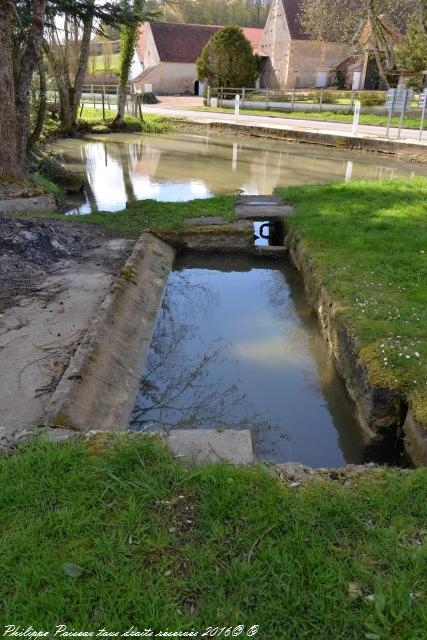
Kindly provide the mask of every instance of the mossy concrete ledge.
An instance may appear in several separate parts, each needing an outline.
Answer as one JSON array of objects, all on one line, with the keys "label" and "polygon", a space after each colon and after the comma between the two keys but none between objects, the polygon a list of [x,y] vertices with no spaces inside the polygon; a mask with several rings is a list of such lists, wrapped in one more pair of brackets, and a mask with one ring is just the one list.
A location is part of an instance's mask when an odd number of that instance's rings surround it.
[{"label": "mossy concrete ledge", "polygon": [[337,366],[344,380],[348,390],[357,407],[359,422],[366,442],[381,441],[386,434],[403,426],[407,411],[406,403],[399,393],[391,389],[377,386],[370,381],[369,373],[361,361],[359,355],[359,346],[356,338],[343,323],[340,319],[336,304],[322,284],[312,261],[306,252],[296,233],[292,229],[288,229],[285,242],[293,262],[303,277],[306,292],[310,303],[318,315],[322,332],[329,344]]},{"label": "mossy concrete ledge", "polygon": [[47,411],[47,425],[53,429],[63,429],[77,431],[88,431],[92,429],[110,431],[128,428],[128,420],[133,407],[140,380],[140,374],[150,347],[157,315],[175,257],[175,249],[154,236],[146,232],[137,242],[131,255],[112,287],[50,401]]},{"label": "mossy concrete ledge", "polygon": [[17,198],[6,200],[0,200],[0,214],[13,214],[22,212],[39,211],[57,211],[57,205],[54,196],[50,194],[21,198]]},{"label": "mossy concrete ledge", "polygon": [[[362,151],[366,151],[390,155],[399,160],[427,164],[427,145],[413,140],[398,140],[394,138],[381,138],[369,135],[338,133],[331,131],[305,129],[303,121],[301,121],[301,129],[294,126],[270,126],[263,124],[254,125],[246,122],[232,123],[228,121],[224,122],[201,120],[192,121],[199,126],[203,123],[208,130],[217,130],[226,131],[258,137],[275,139],[290,142],[295,142]],[[319,130],[322,124],[319,120]]]},{"label": "mossy concrete ledge", "polygon": [[413,411],[411,407],[409,408],[403,428],[404,434],[405,448],[413,463],[417,466],[427,466],[427,428],[415,419]]}]

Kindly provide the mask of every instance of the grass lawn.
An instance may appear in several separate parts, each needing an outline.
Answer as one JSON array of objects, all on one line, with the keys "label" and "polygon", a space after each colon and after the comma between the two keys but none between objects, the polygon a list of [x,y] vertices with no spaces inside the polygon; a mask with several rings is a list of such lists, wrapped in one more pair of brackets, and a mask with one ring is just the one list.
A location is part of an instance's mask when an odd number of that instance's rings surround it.
[{"label": "grass lawn", "polygon": [[307,252],[313,259],[322,281],[335,299],[342,322],[351,327],[359,340],[361,357],[370,372],[372,381],[399,389],[411,400],[417,418],[427,425],[427,178],[417,178],[412,180],[320,185],[278,190],[284,199],[296,204],[298,210],[287,220],[302,240]]},{"label": "grass lawn", "polygon": [[[117,53],[106,56],[103,54],[89,57],[88,67],[87,72],[92,75],[100,74],[111,73],[119,75],[120,71],[120,53]],[[107,62],[107,61],[106,58],[109,58],[109,67]]]},{"label": "grass lawn", "polygon": [[[138,128],[147,133],[166,133],[173,131],[173,125],[164,116],[158,115],[144,114],[143,120],[126,113],[124,121],[126,126],[133,129]],[[84,106],[83,110],[78,112],[79,117],[78,120],[80,124],[84,126],[86,124],[92,127],[98,125],[100,126],[105,125],[109,126],[117,114],[117,110],[111,110],[105,109],[105,122],[102,118],[102,109]]]},{"label": "grass lawn", "polygon": [[203,216],[222,216],[229,221],[235,221],[234,205],[236,200],[235,196],[218,196],[210,199],[199,199],[181,203],[169,202],[160,202],[153,200],[146,200],[129,203],[127,208],[121,211],[112,213],[108,212],[85,215],[66,216],[53,212],[30,212],[27,217],[46,217],[75,222],[97,224],[101,225],[111,232],[129,237],[137,237],[147,229],[179,229],[183,227],[185,218]]},{"label": "grass lawn", "polygon": [[427,470],[409,471],[376,470],[346,487],[340,482],[318,481],[296,489],[283,485],[261,468],[233,468],[225,464],[193,468],[171,459],[167,450],[155,438],[122,436],[109,443],[102,439],[56,446],[36,442],[0,460],[0,551],[2,622],[47,631],[60,624],[86,631],[108,630],[123,633],[130,628],[178,631],[197,630],[201,634],[208,627],[260,626],[256,637],[265,640],[361,640],[424,640],[427,626]]},{"label": "grass lawn", "polygon": [[[298,111],[290,112],[256,109],[241,109],[240,113],[244,115],[273,116],[274,117],[304,119],[332,122],[336,122],[353,123],[353,114],[349,113],[328,112],[324,111],[320,113],[302,112]],[[384,115],[370,114],[364,114],[362,113],[360,117],[360,124],[376,126],[387,126],[388,116]],[[419,129],[421,122],[421,118],[414,118],[406,117],[404,120],[404,127]],[[227,113],[231,113],[231,109],[199,107],[198,110]],[[399,124],[400,117],[394,116],[391,121],[393,127],[397,127]],[[427,128],[427,118],[424,127]]]}]

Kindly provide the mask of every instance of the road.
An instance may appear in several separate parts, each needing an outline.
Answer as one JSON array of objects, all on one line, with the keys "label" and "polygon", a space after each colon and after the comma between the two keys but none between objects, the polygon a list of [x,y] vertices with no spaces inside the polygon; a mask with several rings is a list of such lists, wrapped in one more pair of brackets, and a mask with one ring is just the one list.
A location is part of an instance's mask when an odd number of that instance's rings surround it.
[{"label": "road", "polygon": [[[352,124],[331,122],[293,118],[284,118],[272,116],[246,115],[239,115],[238,123],[272,128],[283,129],[293,128],[301,130],[317,131],[322,133],[352,135]],[[202,121],[234,123],[234,113],[211,112],[207,111],[175,108],[171,106],[165,107],[161,105],[143,105],[143,112],[147,113],[184,118],[194,120]],[[386,139],[386,127],[359,125],[358,135],[370,137]],[[419,131],[412,129],[402,129],[401,140],[405,141],[418,142],[419,138]],[[390,132],[390,138],[397,138],[397,129],[393,128]],[[425,132],[423,144],[427,145],[427,132]]]}]

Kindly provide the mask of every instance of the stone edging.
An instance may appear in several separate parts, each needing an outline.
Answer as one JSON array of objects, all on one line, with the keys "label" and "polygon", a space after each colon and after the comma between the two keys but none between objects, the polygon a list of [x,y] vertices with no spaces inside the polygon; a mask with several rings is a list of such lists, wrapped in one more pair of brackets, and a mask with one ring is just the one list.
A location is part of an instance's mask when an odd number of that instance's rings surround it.
[{"label": "stone edging", "polygon": [[[238,123],[191,119],[184,119],[185,124],[196,126],[204,126],[211,130],[226,131],[257,137],[261,137],[293,142],[305,143],[338,148],[372,152],[396,156],[398,160],[427,164],[427,145],[414,141],[380,138],[358,135],[320,131],[314,131],[306,129],[292,127],[284,128],[269,127],[268,125],[255,125],[248,123]],[[182,119],[177,126],[182,125]]]},{"label": "stone edging", "polygon": [[175,250],[151,234],[144,233],[136,244],[132,253],[104,301],[50,401],[46,413],[48,425],[51,431],[62,430],[64,437],[70,430],[75,431],[127,429],[129,416],[132,410],[140,379],[141,370],[150,346],[157,315],[175,257]]},{"label": "stone edging", "polygon": [[56,200],[52,194],[45,195],[26,198],[19,198],[4,200],[0,200],[0,214],[10,214],[23,212],[40,211],[50,211],[57,210]]}]

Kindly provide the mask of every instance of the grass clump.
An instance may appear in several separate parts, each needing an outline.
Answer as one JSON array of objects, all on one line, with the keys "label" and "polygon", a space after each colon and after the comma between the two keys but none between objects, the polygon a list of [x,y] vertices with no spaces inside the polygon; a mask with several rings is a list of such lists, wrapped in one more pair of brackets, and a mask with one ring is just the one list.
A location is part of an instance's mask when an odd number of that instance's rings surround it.
[{"label": "grass clump", "polygon": [[208,199],[199,199],[186,202],[161,202],[153,200],[145,200],[128,203],[127,209],[117,212],[104,212],[85,215],[74,215],[66,216],[53,212],[29,212],[28,217],[45,217],[59,219],[63,221],[96,224],[100,225],[110,232],[128,237],[137,237],[143,232],[149,229],[161,231],[176,230],[183,228],[185,220],[190,217],[209,216],[223,216],[226,221],[235,221],[234,205],[236,200],[235,196],[219,196]]},{"label": "grass clump", "polygon": [[[160,134],[170,132],[174,129],[172,123],[162,116],[158,115],[144,114],[143,120],[128,114],[125,114],[124,123],[119,129],[115,128],[113,130],[128,131],[140,131],[146,133]],[[93,131],[94,127],[106,127],[112,131],[112,124],[117,112],[112,110],[105,109],[105,120],[102,119],[102,109],[85,106],[82,112],[79,111],[79,119],[78,121],[80,129],[85,129]]]},{"label": "grass clump", "polygon": [[313,260],[321,281],[335,299],[342,320],[358,338],[362,360],[367,367],[373,382],[395,388],[409,399],[413,405],[416,418],[427,425],[427,178],[373,183],[361,182],[298,187],[278,191],[285,199],[297,205],[296,213],[287,219],[302,241],[307,253]]},{"label": "grass clump", "polygon": [[261,468],[234,468],[225,464],[192,468],[174,459],[156,437],[103,437],[84,442],[78,440],[61,446],[37,442],[20,449],[16,454],[0,459],[1,530],[0,549],[2,618],[12,624],[50,630],[59,624],[95,632],[102,628],[123,633],[133,625],[140,629],[204,632],[206,627],[259,626],[258,639],[307,638],[314,640],[359,638],[423,640],[427,626],[426,530],[427,510],[427,471],[373,471],[346,488],[338,482],[314,481],[296,490],[286,487]]},{"label": "grass clump", "polygon": [[31,175],[31,181],[37,186],[42,188],[46,191],[54,195],[59,198],[64,196],[64,190],[56,184],[39,173],[37,172]]}]

